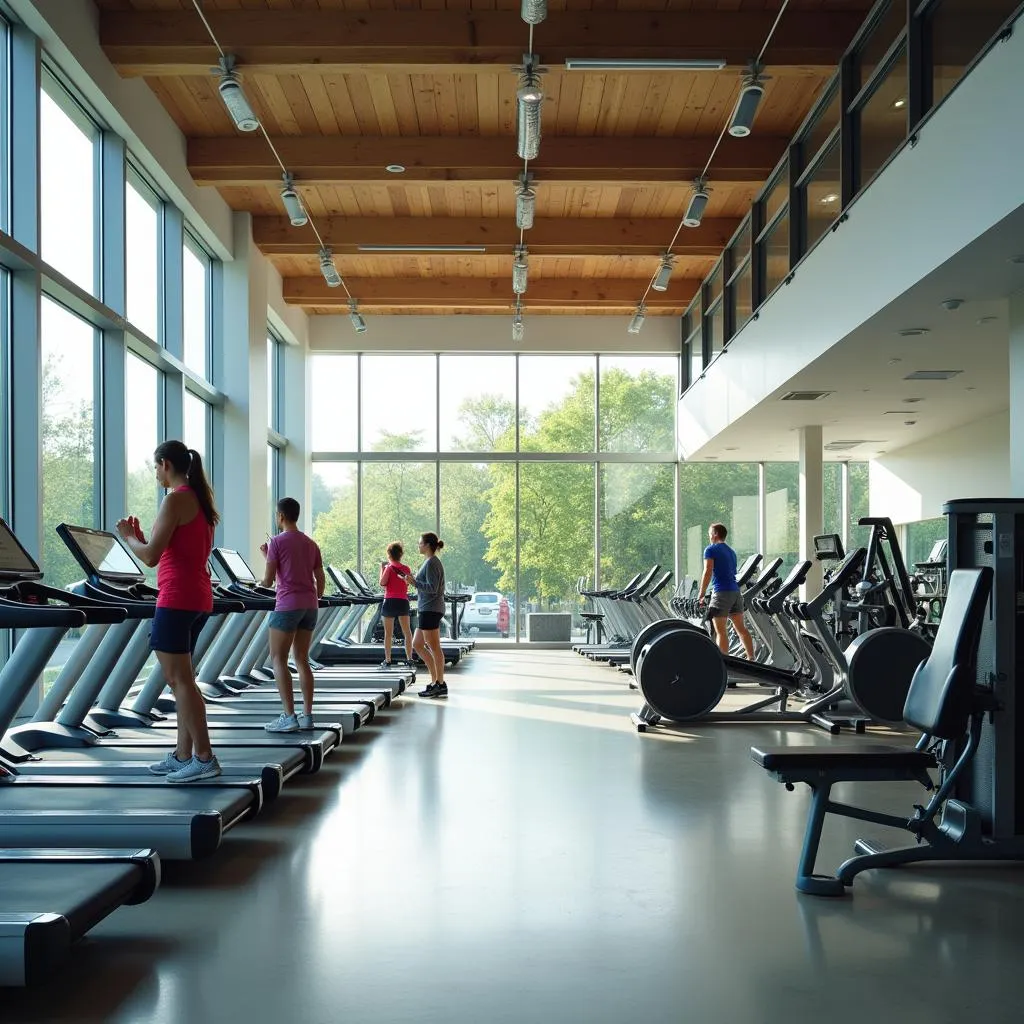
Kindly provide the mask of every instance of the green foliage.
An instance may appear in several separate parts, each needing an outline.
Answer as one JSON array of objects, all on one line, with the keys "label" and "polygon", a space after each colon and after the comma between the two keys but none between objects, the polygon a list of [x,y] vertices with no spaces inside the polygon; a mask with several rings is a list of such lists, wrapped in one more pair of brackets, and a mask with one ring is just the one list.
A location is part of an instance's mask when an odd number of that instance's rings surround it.
[{"label": "green foliage", "polygon": [[41,563],[47,583],[52,586],[63,587],[83,577],[79,566],[55,532],[55,527],[62,522],[91,526],[95,525],[96,510],[95,469],[95,438],[92,402],[82,402],[64,412],[66,404],[61,398],[63,387],[60,355],[48,354],[43,365],[42,392],[42,540]]}]

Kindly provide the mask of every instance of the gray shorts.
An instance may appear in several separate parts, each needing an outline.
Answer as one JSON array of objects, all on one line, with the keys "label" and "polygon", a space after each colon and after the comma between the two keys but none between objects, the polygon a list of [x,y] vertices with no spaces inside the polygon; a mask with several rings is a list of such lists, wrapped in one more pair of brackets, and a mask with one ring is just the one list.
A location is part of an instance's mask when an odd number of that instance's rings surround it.
[{"label": "gray shorts", "polygon": [[297,609],[295,610],[275,611],[270,615],[269,628],[284,632],[294,632],[301,630],[312,632],[316,629],[318,614],[318,609]]},{"label": "gray shorts", "polygon": [[712,618],[742,614],[744,610],[743,596],[741,590],[733,591],[717,591],[713,593],[709,606],[707,617]]}]

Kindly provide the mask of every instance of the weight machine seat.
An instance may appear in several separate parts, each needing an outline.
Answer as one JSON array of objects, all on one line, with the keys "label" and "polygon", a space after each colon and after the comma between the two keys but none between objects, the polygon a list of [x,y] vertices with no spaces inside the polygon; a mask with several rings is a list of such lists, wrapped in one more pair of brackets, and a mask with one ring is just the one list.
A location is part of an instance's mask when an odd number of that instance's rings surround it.
[{"label": "weight machine seat", "polygon": [[931,754],[906,747],[887,746],[868,749],[861,747],[840,748],[822,747],[789,747],[764,749],[751,747],[751,758],[766,770],[783,777],[785,781],[803,781],[807,778],[826,775],[834,781],[842,781],[843,772],[853,772],[858,779],[865,770],[874,773],[894,772],[894,777],[902,778],[906,772],[922,770],[935,766],[935,758]]}]

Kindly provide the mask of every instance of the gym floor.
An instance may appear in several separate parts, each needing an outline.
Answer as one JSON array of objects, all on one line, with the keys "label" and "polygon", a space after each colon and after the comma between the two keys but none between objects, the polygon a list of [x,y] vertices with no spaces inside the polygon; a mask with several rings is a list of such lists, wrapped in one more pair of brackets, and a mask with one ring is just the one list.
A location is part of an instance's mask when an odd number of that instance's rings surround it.
[{"label": "gym floor", "polygon": [[[903,1024],[1021,1020],[1024,892],[1018,868],[945,866],[862,874],[851,898],[833,902],[797,896],[791,888],[807,805],[806,792],[788,793],[748,759],[751,743],[855,743],[800,726],[709,725],[637,736],[626,715],[639,703],[621,675],[564,651],[478,651],[449,676],[453,697],[445,704],[406,699],[336,753],[321,774],[290,790],[260,821],[239,828],[210,862],[166,865],[164,886],[149,904],[116,912],[80,946],[62,983],[42,992],[0,993],[0,1021],[209,1022],[428,1022],[675,1021],[768,1024],[824,1017],[831,1024],[884,1020]],[[819,870],[832,870],[849,852],[856,835],[885,833],[853,822],[834,822],[824,840]],[[850,787],[840,796],[873,799],[880,808],[908,812],[920,789],[901,786]]]}]

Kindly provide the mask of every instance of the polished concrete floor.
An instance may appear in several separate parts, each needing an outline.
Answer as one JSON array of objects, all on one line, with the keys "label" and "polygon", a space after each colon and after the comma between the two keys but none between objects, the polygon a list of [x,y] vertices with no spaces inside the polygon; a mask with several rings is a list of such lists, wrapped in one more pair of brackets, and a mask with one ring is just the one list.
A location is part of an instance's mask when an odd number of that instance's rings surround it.
[{"label": "polished concrete floor", "polygon": [[[823,901],[795,895],[792,882],[806,808],[806,793],[788,793],[748,760],[751,742],[837,742],[818,730],[737,725],[703,726],[638,737],[626,717],[637,702],[620,675],[564,651],[478,651],[450,677],[452,696],[445,705],[406,700],[338,752],[321,774],[290,790],[262,820],[236,830],[214,860],[167,867],[164,886],[147,906],[119,910],[82,943],[59,985],[36,993],[0,992],[0,1021],[217,1022],[426,1022],[683,1021],[705,1024],[892,1021],[901,1024],[1021,1020],[1024,1015],[1024,869],[939,867],[862,875],[849,900]],[[866,825],[838,822],[824,842],[822,869],[834,868]],[[900,786],[859,791],[891,809],[908,809],[919,792]]]}]

